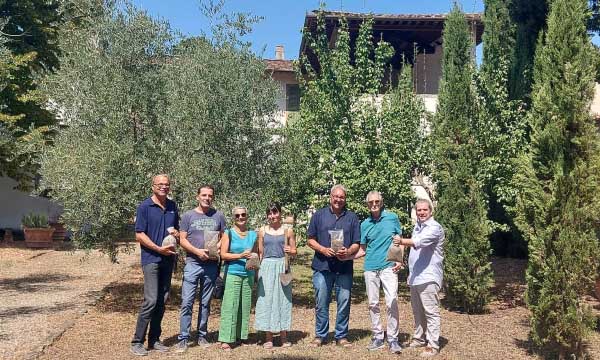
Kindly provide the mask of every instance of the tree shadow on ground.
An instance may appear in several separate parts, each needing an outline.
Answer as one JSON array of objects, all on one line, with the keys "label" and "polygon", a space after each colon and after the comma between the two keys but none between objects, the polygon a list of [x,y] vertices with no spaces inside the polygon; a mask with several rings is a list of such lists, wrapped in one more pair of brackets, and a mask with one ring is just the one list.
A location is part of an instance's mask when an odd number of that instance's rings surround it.
[{"label": "tree shadow on ground", "polygon": [[9,308],[0,310],[0,319],[1,321],[12,319],[12,318],[23,317],[30,315],[47,314],[51,314],[57,312],[74,309],[77,305],[77,302],[67,302],[63,303],[57,304],[50,306],[25,306]]},{"label": "tree shadow on ground", "polygon": [[298,360],[315,360],[320,359],[320,357],[306,356],[296,356],[284,354],[276,354],[278,355],[274,355],[261,357],[257,358],[263,360],[277,359]]},{"label": "tree shadow on ground", "polygon": [[[296,344],[309,335],[308,333],[303,331],[292,330],[288,332],[288,339],[292,344]],[[251,332],[249,335],[248,344],[262,344],[264,340],[264,332]],[[168,346],[174,346],[178,341],[178,334],[177,334],[164,339],[163,338],[163,343]],[[218,331],[209,331],[206,338],[209,342],[214,344],[218,342]],[[192,340],[189,344],[190,347],[198,346],[195,341],[198,337],[197,331],[192,331],[190,337]],[[274,342],[275,346],[281,346],[281,344],[278,336],[275,334],[274,338]]]},{"label": "tree shadow on ground", "polygon": [[[371,336],[372,332],[370,330],[364,329],[354,329],[350,328],[348,332],[348,340],[352,342],[358,341]],[[329,338],[332,339],[334,338],[334,334],[332,331],[329,335]]]},{"label": "tree shadow on ground", "polygon": [[500,302],[500,309],[504,309],[525,306],[524,294],[526,289],[526,283],[525,274],[527,266],[527,260],[521,259],[492,257],[492,269],[494,276],[494,285],[491,290],[492,295]]},{"label": "tree shadow on ground", "polygon": [[557,358],[557,354],[554,354],[548,351],[537,348],[534,344],[530,336],[526,340],[514,339],[514,343],[520,348],[526,351],[528,355],[532,356],[536,354],[540,356],[540,358],[547,359],[553,358]]},{"label": "tree shadow on ground", "polygon": [[[442,336],[440,336],[439,341],[440,350],[442,350],[449,342],[450,341],[446,338]],[[407,341],[412,337],[409,334]]]},{"label": "tree shadow on ground", "polygon": [[[98,311],[106,313],[110,312],[115,313],[137,313],[143,300],[143,295],[144,287],[143,283],[123,282],[118,282],[110,285],[103,291],[103,295],[97,305]],[[174,282],[173,280],[166,305],[166,310],[179,310],[181,303],[181,283]]]},{"label": "tree shadow on ground", "polygon": [[73,276],[65,274],[33,274],[22,277],[7,279],[0,279],[0,291],[14,291],[20,293],[50,292],[64,289],[67,288],[61,284],[64,282],[83,278],[80,276]]}]

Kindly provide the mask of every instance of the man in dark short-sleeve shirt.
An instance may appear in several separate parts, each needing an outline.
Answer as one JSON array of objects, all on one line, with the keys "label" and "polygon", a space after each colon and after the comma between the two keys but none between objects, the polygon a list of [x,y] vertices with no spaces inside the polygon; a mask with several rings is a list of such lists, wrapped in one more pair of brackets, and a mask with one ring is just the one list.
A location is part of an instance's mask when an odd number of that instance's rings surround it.
[{"label": "man in dark short-sleeve shirt", "polygon": [[170,178],[166,175],[162,174],[154,176],[152,183],[153,195],[142,202],[137,208],[135,229],[136,233],[136,240],[140,243],[141,251],[141,262],[144,275],[144,298],[137,321],[135,333],[131,343],[131,353],[142,356],[149,354],[144,345],[147,330],[149,326],[148,337],[148,349],[163,352],[170,350],[160,342],[161,328],[161,323],[165,308],[165,303],[169,292],[174,261],[175,249],[174,245],[162,246],[163,238],[170,234],[178,237],[179,214],[175,202],[167,198],[170,188]]},{"label": "man in dark short-sleeve shirt", "polygon": [[[336,286],[336,294],[337,312],[335,330],[335,338],[338,345],[346,347],[352,346],[347,339],[348,333],[352,283],[353,279],[353,262],[350,257],[359,250],[360,234],[360,223],[355,213],[346,209],[346,189],[341,185],[335,185],[330,191],[330,206],[318,210],[311,218],[308,229],[308,246],[316,251],[312,262],[313,276],[313,285],[315,289],[316,306],[315,337],[312,343],[313,346],[321,346],[326,340],[329,329],[329,309],[332,289]],[[337,253],[331,248],[330,230],[343,230],[343,247]],[[341,260],[348,258],[351,260]]]}]

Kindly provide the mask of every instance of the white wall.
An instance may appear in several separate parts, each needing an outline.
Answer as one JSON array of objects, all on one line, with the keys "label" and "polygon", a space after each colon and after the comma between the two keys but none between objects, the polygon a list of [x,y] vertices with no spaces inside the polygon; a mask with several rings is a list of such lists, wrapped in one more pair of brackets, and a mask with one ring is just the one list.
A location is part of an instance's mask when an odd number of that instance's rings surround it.
[{"label": "white wall", "polygon": [[600,84],[596,83],[595,85],[593,102],[592,102],[590,110],[591,114],[595,117],[600,117]]},{"label": "white wall", "polygon": [[5,177],[0,177],[0,228],[21,229],[21,217],[29,212],[43,213],[47,214],[50,220],[56,220],[62,212],[62,207],[46,198],[34,196],[24,192],[13,189],[17,184],[15,180]]}]

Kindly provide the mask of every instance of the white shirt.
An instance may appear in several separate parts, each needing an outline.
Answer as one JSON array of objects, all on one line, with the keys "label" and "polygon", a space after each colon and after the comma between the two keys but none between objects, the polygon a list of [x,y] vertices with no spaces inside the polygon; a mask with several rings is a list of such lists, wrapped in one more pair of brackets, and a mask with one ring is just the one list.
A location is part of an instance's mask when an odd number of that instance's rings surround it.
[{"label": "white shirt", "polygon": [[445,237],[443,227],[431,217],[426,221],[422,223],[417,223],[412,235],[412,240],[415,246],[410,250],[409,259],[409,270],[408,285],[418,285],[433,282],[437,283],[441,288],[443,277],[443,246]]}]

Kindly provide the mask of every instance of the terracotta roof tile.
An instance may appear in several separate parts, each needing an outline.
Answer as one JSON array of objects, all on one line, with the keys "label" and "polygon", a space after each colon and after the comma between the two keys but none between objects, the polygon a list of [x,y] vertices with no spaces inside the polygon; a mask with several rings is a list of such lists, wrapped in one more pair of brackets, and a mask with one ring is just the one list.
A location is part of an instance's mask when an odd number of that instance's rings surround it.
[{"label": "terracotta roof tile", "polygon": [[274,71],[289,72],[294,72],[295,70],[294,71],[293,61],[289,60],[274,60],[266,59],[268,60],[264,60],[268,70]]},{"label": "terracotta roof tile", "polygon": [[[325,16],[355,18],[363,18],[372,15],[376,19],[412,20],[445,20],[448,14],[380,14],[358,13],[354,12],[332,11],[324,11]],[[482,18],[480,13],[466,13],[465,15],[468,21],[469,20],[481,21]],[[308,17],[315,17],[320,10],[314,10],[305,16]]]}]

